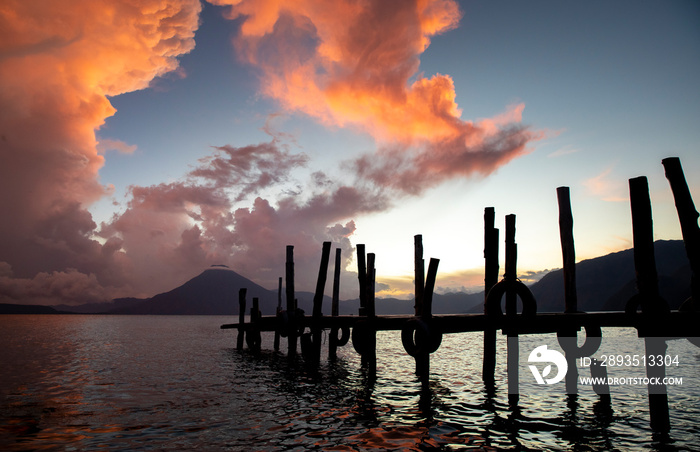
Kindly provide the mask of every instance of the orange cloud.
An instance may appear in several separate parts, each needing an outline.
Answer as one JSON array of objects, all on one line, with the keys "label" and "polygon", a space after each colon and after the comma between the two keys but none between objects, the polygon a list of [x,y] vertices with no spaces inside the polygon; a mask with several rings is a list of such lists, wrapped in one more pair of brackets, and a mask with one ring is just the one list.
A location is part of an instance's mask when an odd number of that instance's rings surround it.
[{"label": "orange cloud", "polygon": [[609,167],[601,172],[600,174],[583,181],[583,185],[585,186],[589,193],[607,202],[625,202],[629,200],[626,190],[625,182],[618,180],[611,180],[610,175],[613,168]]},{"label": "orange cloud", "polygon": [[447,135],[453,130],[460,111],[456,105],[454,87],[450,77],[439,74],[429,79],[420,78],[407,87],[409,79],[416,75],[419,65],[418,57],[429,45],[430,37],[456,27],[461,16],[458,6],[454,1],[390,2],[328,2],[313,0],[294,2],[217,0],[213,3],[232,5],[229,17],[245,17],[236,45],[242,57],[263,70],[261,88],[264,93],[279,100],[288,109],[302,111],[328,124],[339,125],[356,125],[381,139],[409,141]]},{"label": "orange cloud", "polygon": [[[6,0],[0,8],[0,154],[3,160],[0,166],[0,204],[4,218],[0,225],[0,258],[10,265],[15,275],[27,284],[33,281],[39,287],[49,287],[48,280],[54,277],[76,281],[75,272],[86,275],[83,281],[104,283],[122,272],[123,261],[117,249],[102,246],[92,238],[95,226],[86,207],[110,191],[99,182],[98,173],[104,162],[105,141],[99,149],[95,132],[115,110],[107,97],[148,87],[152,79],[178,68],[177,56],[193,49],[201,4],[196,0],[148,0],[136,2],[125,0],[77,0],[73,2]],[[107,147],[120,147],[119,142],[107,142]],[[70,273],[56,273],[56,269],[70,269]]]},{"label": "orange cloud", "polygon": [[[355,163],[359,175],[369,177],[374,183],[418,194],[426,185],[410,184],[409,179],[417,177],[424,183],[435,185],[448,178],[466,176],[476,173],[487,174],[526,151],[526,144],[543,136],[520,125],[524,104],[513,106],[499,116],[474,122],[462,120],[453,80],[449,75],[438,74],[425,78],[419,72],[419,57],[430,44],[430,38],[456,27],[461,17],[457,2],[450,0],[425,0],[416,2],[350,1],[328,2],[320,0],[306,0],[298,2],[214,0],[217,4],[230,6],[229,18],[243,18],[239,35],[234,42],[241,58],[260,69],[261,92],[279,101],[284,108],[305,113],[327,125],[356,127],[372,135],[384,151]],[[395,168],[404,168],[399,174],[393,174]]]}]

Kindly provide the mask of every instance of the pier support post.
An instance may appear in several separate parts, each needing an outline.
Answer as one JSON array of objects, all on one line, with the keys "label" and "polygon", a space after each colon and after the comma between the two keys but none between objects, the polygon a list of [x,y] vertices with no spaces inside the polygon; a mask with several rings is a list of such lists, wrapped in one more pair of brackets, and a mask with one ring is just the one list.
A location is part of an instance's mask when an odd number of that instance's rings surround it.
[{"label": "pier support post", "polygon": [[569,187],[558,187],[557,191],[559,211],[559,220],[560,234],[563,262],[564,283],[565,293],[565,313],[577,313],[576,269],[575,264],[575,250],[573,232],[573,218],[570,199],[570,194]]},{"label": "pier support post", "polygon": [[261,336],[260,325],[261,313],[259,307],[259,299],[255,296],[253,299],[250,315],[251,322],[250,327],[246,336],[246,342],[250,350],[256,352],[260,351],[261,345]]},{"label": "pier support post", "polygon": [[[509,404],[513,407],[517,406],[519,399],[519,339],[518,334],[509,331],[507,334],[507,361],[508,383],[508,394]],[[515,242],[515,224],[516,216],[512,214],[506,216],[506,231],[505,244],[506,258],[504,280],[516,282],[517,278],[516,274],[517,264],[517,245]],[[506,316],[511,316],[513,317],[517,315],[517,295],[515,291],[511,290],[507,290],[505,295],[506,297]]]},{"label": "pier support post", "polygon": [[[632,213],[634,259],[637,287],[639,292],[637,298],[642,310],[643,326],[646,331],[639,336],[645,336],[645,345],[647,356],[660,354],[664,356],[667,348],[665,338],[655,337],[651,326],[658,323],[669,311],[668,305],[660,296],[658,288],[658,276],[655,262],[653,236],[653,224],[647,177],[629,179],[631,209]],[[646,371],[649,378],[648,390],[650,417],[650,423],[653,430],[663,432],[670,430],[670,425],[666,385],[661,383],[665,375],[665,365],[651,366],[647,360],[646,365]],[[628,303],[626,310],[630,315],[636,315],[637,302],[634,297]]]},{"label": "pier support post", "polygon": [[374,375],[376,368],[376,328],[374,322],[376,314],[374,297],[375,283],[375,254],[369,253],[365,256],[365,244],[357,244],[358,276],[360,290],[360,306],[359,313],[364,319],[358,322],[353,326],[352,333],[353,348],[361,355],[361,366],[368,368],[370,375]]},{"label": "pier support post", "polygon": [[[278,285],[278,304],[276,310],[276,315],[279,315],[282,310],[282,288],[283,278],[279,276]],[[277,329],[274,334],[274,343],[273,345],[274,351],[279,351],[280,343],[280,333]]]},{"label": "pier support post", "polygon": [[286,299],[289,324],[287,342],[288,340],[288,359],[295,359],[297,352],[297,336],[296,313],[296,306],[294,280],[294,260],[293,251],[294,247],[291,245],[286,246]]},{"label": "pier support post", "polygon": [[423,309],[423,301],[425,281],[425,276],[423,252],[422,235],[419,234],[414,236],[414,285],[415,289],[414,312],[415,316],[420,316]]},{"label": "pier support post", "polygon": [[[570,192],[569,187],[557,187],[557,193],[559,212],[559,225],[563,264],[565,313],[577,313],[577,296],[576,283],[575,252],[573,232],[573,218],[570,199]],[[578,369],[576,365],[577,335],[577,330],[573,329],[559,334],[559,342],[568,345],[564,347],[568,368],[565,379],[566,391],[569,395],[578,394]]]},{"label": "pier support post", "polygon": [[247,288],[239,288],[239,324],[237,342],[237,349],[242,351],[244,344],[245,330],[244,325],[245,321],[246,301],[246,296]]},{"label": "pier support post", "polygon": [[611,399],[609,386],[607,382],[608,375],[607,372],[607,367],[602,365],[602,362],[595,358],[592,358],[590,367],[591,377],[597,382],[592,385],[593,389],[599,396],[601,401],[604,402],[610,403]]},{"label": "pier support post", "polygon": [[680,310],[700,311],[700,229],[697,224],[699,215],[696,209],[683,172],[679,157],[671,157],[662,160],[666,177],[670,184],[673,194],[678,215],[687,256],[690,262],[691,272],[691,299],[682,305]]},{"label": "pier support post", "polygon": [[367,253],[367,282],[365,287],[366,293],[366,313],[368,320],[368,352],[363,355],[363,359],[364,363],[372,373],[376,372],[376,331],[374,321],[376,316],[375,301],[375,280],[376,276],[375,261],[375,253]]},{"label": "pier support post", "polygon": [[320,361],[322,334],[321,319],[323,315],[322,311],[322,307],[328,268],[331,246],[331,242],[323,242],[321,259],[315,294],[313,301],[313,311],[312,315],[313,325],[312,333],[313,347],[313,358],[314,364],[318,364]]},{"label": "pier support post", "polygon": [[[484,301],[484,314],[488,314],[486,301],[488,293],[498,280],[499,266],[498,258],[499,244],[499,230],[494,227],[495,221],[495,209],[492,207],[486,207],[484,214],[484,221],[485,229],[484,236],[485,282]],[[493,389],[495,382],[496,348],[496,329],[491,327],[486,326],[484,329],[484,343],[482,369],[482,378],[487,388]]]},{"label": "pier support post", "polygon": [[[425,324],[430,325],[433,330],[430,334],[436,334],[435,326],[431,324],[432,316],[432,302],[438,267],[439,263],[439,259],[431,258],[429,264],[428,271],[423,294],[423,305],[420,317]],[[426,384],[429,380],[430,368],[430,354],[435,351],[432,347],[422,350],[416,357],[416,373]],[[429,342],[433,342],[435,338],[429,337],[425,339]]]},{"label": "pier support post", "polygon": [[[414,279],[415,295],[414,314],[417,318],[423,316],[424,310],[425,282],[425,262],[423,256],[423,250],[422,235],[418,234],[414,236]],[[415,374],[420,377],[429,375],[429,353],[420,352],[415,357]]]},{"label": "pier support post", "polygon": [[[334,272],[331,312],[331,316],[336,317],[339,315],[339,295],[340,277],[341,255],[341,248],[336,248]],[[337,357],[337,347],[339,346],[338,333],[341,328],[333,327],[330,334],[329,341],[329,360],[335,360]]]},{"label": "pier support post", "polygon": [[366,265],[365,244],[357,244],[356,246],[357,254],[359,293],[360,304],[359,311],[359,316],[366,316],[366,295],[367,273]]}]

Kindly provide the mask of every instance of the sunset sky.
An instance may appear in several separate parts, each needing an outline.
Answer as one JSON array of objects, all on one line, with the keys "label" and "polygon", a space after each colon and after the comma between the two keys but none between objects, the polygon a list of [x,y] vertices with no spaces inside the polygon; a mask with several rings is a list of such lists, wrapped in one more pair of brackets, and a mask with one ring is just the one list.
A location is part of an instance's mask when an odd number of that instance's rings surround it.
[{"label": "sunset sky", "polygon": [[344,298],[358,296],[352,249],[360,242],[376,255],[378,296],[407,297],[412,293],[413,235],[422,233],[426,259],[439,257],[438,290],[478,290],[483,283],[483,209],[495,206],[498,228],[504,229],[504,215],[517,214],[518,272],[525,281],[535,279],[545,270],[561,267],[556,187],[571,187],[577,261],[632,247],[628,178],[645,175],[649,178],[656,239],[681,239],[680,226],[660,160],[678,155],[697,204],[700,193],[700,3],[693,1],[502,2],[498,1],[303,1],[89,0],[33,2],[9,0],[0,9],[0,303],[76,304],[125,296],[149,296],[174,288],[213,264],[223,264],[270,289],[284,273],[285,245],[295,245],[297,290],[313,291],[323,240],[342,248],[347,271],[342,284]]}]

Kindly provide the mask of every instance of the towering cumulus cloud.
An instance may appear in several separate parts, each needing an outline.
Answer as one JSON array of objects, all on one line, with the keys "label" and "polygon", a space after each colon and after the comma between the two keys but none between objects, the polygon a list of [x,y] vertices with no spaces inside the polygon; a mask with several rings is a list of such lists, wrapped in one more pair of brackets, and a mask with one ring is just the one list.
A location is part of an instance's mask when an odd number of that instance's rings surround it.
[{"label": "towering cumulus cloud", "polygon": [[[296,278],[300,287],[312,288],[318,264],[321,242],[328,240],[343,248],[343,256],[348,260],[353,249],[348,238],[355,230],[354,222],[346,220],[353,215],[385,208],[381,200],[373,199],[351,187],[325,185],[322,177],[313,179],[303,200],[294,194],[279,197],[275,204],[257,195],[260,191],[288,181],[290,170],[305,166],[308,160],[307,156],[292,154],[274,142],[242,147],[223,146],[216,148],[211,156],[200,161],[183,180],[146,187],[132,187],[128,210],[100,229],[104,239],[117,240],[128,256],[132,273],[130,280],[138,287],[169,289],[191,277],[205,267],[216,263],[228,265],[267,287],[275,287],[279,276],[284,274],[285,244],[295,245],[295,261],[300,269]],[[253,198],[251,207],[237,206],[237,202],[245,197]]]},{"label": "towering cumulus cloud", "polygon": [[69,2],[5,0],[0,7],[0,205],[3,211],[0,226],[0,259],[3,263],[0,284],[7,300],[21,299],[26,295],[34,299],[65,297],[77,301],[76,293],[87,298],[114,284],[123,272],[119,247],[114,243],[104,246],[90,237],[96,225],[85,208],[109,191],[97,179],[104,158],[98,153],[95,132],[115,111],[107,97],[148,87],[151,79],[178,68],[177,56],[193,49],[200,8],[199,0],[77,0]]},{"label": "towering cumulus cloud", "polygon": [[[520,124],[523,105],[515,105],[498,117],[474,122],[461,119],[452,78],[447,75],[422,76],[418,60],[434,36],[457,26],[461,13],[453,0],[384,1],[354,0],[211,0],[224,6],[237,32],[233,43],[238,56],[260,74],[260,91],[287,112],[304,114],[326,126],[352,128],[375,138],[377,151],[345,160],[347,180],[331,180],[321,172],[314,172],[306,183],[292,178],[301,169],[314,171],[307,155],[290,153],[279,138],[255,146],[217,146],[182,179],[147,187],[131,186],[125,209],[106,224],[96,225],[87,208],[111,191],[100,183],[98,173],[108,149],[131,153],[135,147],[116,139],[97,142],[95,132],[114,111],[108,97],[148,87],[153,79],[178,68],[177,57],[192,50],[201,7],[199,0],[98,0],[48,1],[4,0],[0,12],[0,302],[75,303],[104,300],[123,295],[149,295],[174,287],[213,263],[227,264],[269,288],[283,271],[285,245],[294,244],[300,287],[312,289],[322,241],[333,240],[349,259],[356,216],[388,209],[397,196],[415,195],[448,179],[489,173],[523,152],[537,134]],[[303,194],[282,190],[292,183],[303,185]]]},{"label": "towering cumulus cloud", "polygon": [[274,0],[216,0],[215,3],[230,5],[229,17],[244,20],[235,43],[240,55],[248,62],[260,69],[263,93],[280,101],[285,108],[303,112],[328,125],[356,127],[370,134],[379,142],[380,153],[359,158],[354,165],[359,176],[376,184],[413,194],[447,179],[479,173],[487,174],[525,151],[526,144],[538,136],[520,124],[523,105],[515,105],[501,116],[475,123],[461,119],[451,76],[438,74],[426,79],[419,72],[419,57],[429,45],[431,37],[456,27],[461,17],[457,3],[449,0],[385,1],[342,1],[304,0],[289,2]]}]

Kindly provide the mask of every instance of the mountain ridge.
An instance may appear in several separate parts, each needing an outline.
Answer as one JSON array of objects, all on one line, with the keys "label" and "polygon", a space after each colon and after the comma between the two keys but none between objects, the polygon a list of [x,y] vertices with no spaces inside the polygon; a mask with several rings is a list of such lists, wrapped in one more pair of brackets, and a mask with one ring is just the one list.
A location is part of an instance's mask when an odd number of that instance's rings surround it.
[{"label": "mountain ridge", "polygon": [[[245,286],[248,313],[254,297],[259,298],[260,308],[264,315],[272,315],[277,311],[278,295],[276,290],[268,290],[230,269],[222,266],[212,266],[183,284],[171,290],[145,299],[133,298],[114,299],[110,304],[94,304],[71,307],[64,305],[52,306],[59,311],[65,311],[119,314],[220,315],[238,315],[238,290]],[[576,263],[578,309],[582,311],[623,310],[626,302],[636,291],[633,253],[633,249],[629,249],[582,261]],[[658,240],[654,245],[661,294],[668,302],[672,309],[677,309],[684,300],[690,296],[690,269],[683,242],[679,240]],[[538,305],[537,312],[562,312],[564,304],[563,270],[559,269],[550,272],[530,287]],[[479,313],[483,312],[484,291],[469,294],[463,293],[433,294],[433,314]],[[376,298],[376,311],[378,315],[401,314],[413,314],[414,299]],[[300,308],[311,314],[314,294],[302,291],[294,293]],[[340,300],[340,313],[346,315],[357,314],[360,299]],[[324,295],[324,313],[329,315],[331,298]],[[283,293],[282,307],[286,309],[286,301]]]}]

